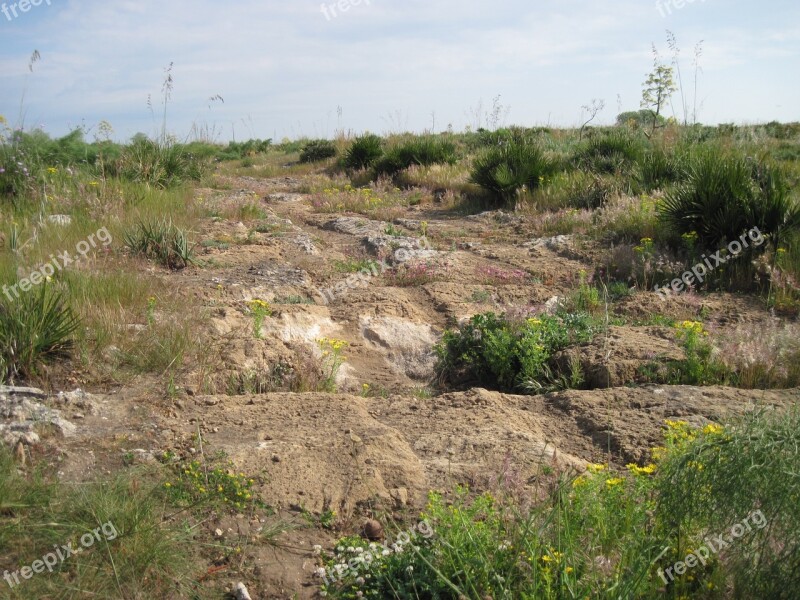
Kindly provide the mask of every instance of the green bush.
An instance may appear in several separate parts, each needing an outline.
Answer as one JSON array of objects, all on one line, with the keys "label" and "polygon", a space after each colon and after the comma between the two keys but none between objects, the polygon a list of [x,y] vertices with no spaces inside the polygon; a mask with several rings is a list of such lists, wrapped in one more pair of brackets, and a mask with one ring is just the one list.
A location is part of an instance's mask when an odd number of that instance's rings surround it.
[{"label": "green bush", "polygon": [[144,183],[155,187],[164,189],[190,181],[200,180],[205,175],[209,168],[208,160],[187,151],[185,147],[179,144],[168,142],[162,143],[145,138],[138,137],[128,146],[124,150],[121,157],[119,171],[120,175],[132,181]]},{"label": "green bush", "polygon": [[51,360],[68,356],[74,344],[73,335],[80,325],[79,319],[67,304],[62,293],[57,291],[46,282],[37,289],[21,293],[16,298],[13,291],[9,291],[12,300],[6,294],[0,295],[0,381],[20,378],[28,379],[38,374],[41,365]]},{"label": "green bush", "polygon": [[268,152],[271,147],[272,139],[261,140],[257,139],[251,139],[244,142],[239,142],[231,141],[226,148],[220,150],[216,159],[222,161],[227,160],[233,160],[249,158],[261,154]]},{"label": "green bush", "polygon": [[513,141],[489,150],[475,160],[471,175],[471,181],[493,195],[496,200],[504,204],[512,203],[523,189],[534,190],[543,184],[546,178],[555,172],[555,164],[548,159],[540,147],[534,143]]},{"label": "green bush", "polygon": [[[616,126],[632,126],[635,128],[648,128],[652,127],[653,121],[653,111],[647,109],[643,109],[638,111],[629,111],[621,113],[616,117]],[[658,115],[657,120],[657,126],[661,127],[666,124],[666,120],[662,115]]]},{"label": "green bush", "polygon": [[627,173],[631,171],[644,154],[645,148],[640,137],[621,129],[616,129],[609,132],[594,135],[578,147],[573,157],[573,162],[576,167],[602,174]]},{"label": "green bush", "polygon": [[440,380],[453,382],[476,379],[477,384],[492,389],[507,391],[519,391],[538,392],[560,387],[569,387],[570,380],[576,379],[579,375],[573,373],[565,374],[554,372],[550,362],[555,353],[572,345],[591,340],[597,329],[588,315],[563,313],[555,316],[545,315],[518,321],[490,312],[476,315],[468,322],[453,330],[446,331],[441,342],[436,347],[438,358],[436,369]]},{"label": "green bush", "polygon": [[644,153],[638,163],[634,176],[636,181],[643,190],[648,192],[659,189],[663,189],[686,178],[688,169],[687,160],[683,155],[676,152],[669,152],[661,147],[655,147]]},{"label": "green bush", "polygon": [[800,230],[800,204],[792,198],[782,173],[774,167],[753,161],[742,156],[723,152],[712,146],[694,155],[686,182],[668,193],[660,206],[660,218],[677,235],[697,233],[699,247],[711,251],[739,238],[744,233],[758,227],[762,234],[768,236],[773,247],[777,248],[783,239]]},{"label": "green bush", "polygon": [[194,263],[194,245],[190,243],[186,232],[173,224],[171,220],[163,219],[150,223],[140,222],[133,230],[125,232],[124,243],[133,255],[140,255],[157,261],[164,266],[171,269],[180,269]]},{"label": "green bush", "polygon": [[335,144],[328,140],[313,140],[306,143],[301,152],[299,160],[302,163],[316,162],[337,156],[337,150]]},{"label": "green bush", "polygon": [[412,139],[387,151],[381,159],[376,162],[374,168],[377,175],[385,175],[392,176],[413,165],[428,166],[435,164],[455,164],[457,157],[455,144],[448,140],[429,136]]},{"label": "green bush", "polygon": [[379,136],[372,134],[366,134],[356,138],[346,152],[343,162],[343,166],[347,169],[356,170],[362,170],[370,167],[383,156],[383,141]]}]

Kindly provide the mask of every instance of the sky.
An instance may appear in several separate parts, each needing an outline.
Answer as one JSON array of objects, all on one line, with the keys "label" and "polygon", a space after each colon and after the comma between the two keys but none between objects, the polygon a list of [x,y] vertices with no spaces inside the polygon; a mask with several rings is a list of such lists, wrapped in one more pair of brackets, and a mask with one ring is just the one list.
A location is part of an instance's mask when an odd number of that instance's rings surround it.
[{"label": "sky", "polygon": [[[201,136],[220,142],[257,138],[333,137],[338,131],[382,133],[474,128],[479,125],[576,126],[592,99],[605,101],[596,123],[611,124],[619,112],[639,109],[643,81],[653,66],[653,44],[666,64],[672,61],[666,30],[676,36],[683,95],[691,113],[697,105],[697,120],[707,124],[800,121],[800,4],[793,0],[607,0],[326,0],[232,0],[227,3],[208,0],[107,0],[0,0],[0,113],[14,126],[40,127],[55,137],[82,126],[92,140],[103,120],[113,127],[113,138],[122,141],[139,132],[157,135],[165,118],[164,79],[171,64],[172,86],[166,104],[166,130],[183,140]],[[679,93],[666,114],[684,117]],[[695,70],[694,49],[702,41],[702,52]],[[491,119],[492,105],[498,97],[498,119]],[[42,57],[29,68],[30,58],[36,49]]]}]

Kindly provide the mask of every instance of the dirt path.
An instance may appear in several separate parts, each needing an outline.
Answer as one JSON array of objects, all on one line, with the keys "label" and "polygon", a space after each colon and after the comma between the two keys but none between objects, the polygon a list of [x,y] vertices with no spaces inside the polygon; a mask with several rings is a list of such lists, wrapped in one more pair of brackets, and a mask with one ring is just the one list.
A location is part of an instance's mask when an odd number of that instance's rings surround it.
[{"label": "dirt path", "polygon": [[[592,254],[565,238],[535,239],[525,218],[501,212],[462,217],[431,204],[409,208],[404,218],[391,224],[362,216],[314,213],[299,179],[227,179],[228,191],[199,190],[219,212],[255,201],[267,216],[254,225],[209,218],[200,234],[206,266],[162,275],[196,308],[207,312],[211,383],[206,389],[192,384],[170,401],[148,397],[139,384],[97,398],[95,413],[82,416],[78,435],[65,443],[66,458],[62,471],[72,477],[120,468],[122,455],[138,448],[150,453],[172,450],[188,457],[195,449],[198,430],[209,448],[224,450],[241,471],[264,475],[261,495],[284,516],[297,521],[302,510],[315,514],[334,509],[343,531],[356,530],[363,517],[412,511],[423,505],[427,491],[465,483],[479,490],[514,482],[534,494],[544,492],[556,473],[581,468],[589,461],[624,463],[646,459],[648,449],[658,444],[664,419],[684,419],[700,426],[758,406],[783,407],[800,399],[799,391],[751,392],[723,388],[649,387],[566,392],[540,397],[515,396],[475,389],[432,397],[429,389],[435,362],[433,347],[446,327],[481,311],[536,310],[575,287],[580,270],[593,271]],[[284,534],[282,548],[249,546],[241,563],[251,591],[258,598],[315,597],[313,544],[329,544],[334,536],[317,529],[302,529]],[[441,276],[421,286],[397,287],[380,270],[332,293],[349,276],[339,265],[360,260],[397,265],[397,250],[441,262]],[[655,329],[620,328],[596,350],[617,367],[603,372],[610,380],[644,360],[655,345],[667,352],[677,348],[667,335]],[[288,381],[301,381],[321,353],[317,340],[326,336],[348,342],[337,394],[270,392]],[[731,323],[756,318],[745,300],[732,300],[711,308]],[[256,338],[246,302],[255,299],[267,300],[273,309]],[[214,519],[203,526],[247,537],[252,528],[240,518]],[[630,315],[657,312],[647,297],[620,306]],[[421,243],[421,222],[426,222],[430,245]],[[199,373],[186,373],[186,381],[201,381]],[[691,309],[678,304],[670,308],[680,314]]]}]

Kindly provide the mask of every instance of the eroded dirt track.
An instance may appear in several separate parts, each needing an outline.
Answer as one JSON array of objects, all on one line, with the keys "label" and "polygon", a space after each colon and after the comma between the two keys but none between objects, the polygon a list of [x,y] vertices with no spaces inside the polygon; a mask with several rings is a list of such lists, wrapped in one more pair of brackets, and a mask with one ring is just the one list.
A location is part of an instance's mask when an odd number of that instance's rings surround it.
[{"label": "eroded dirt track", "polygon": [[[508,395],[476,388],[430,397],[436,343],[447,327],[484,310],[534,312],[573,289],[581,270],[593,271],[592,252],[566,238],[535,239],[525,218],[502,212],[463,217],[429,203],[409,208],[403,218],[390,224],[360,216],[315,213],[297,179],[261,180],[240,178],[228,181],[229,191],[199,190],[207,203],[223,208],[256,201],[266,214],[256,229],[243,223],[209,218],[200,239],[227,243],[206,244],[203,267],[163,274],[207,320],[197,318],[212,357],[210,385],[201,388],[199,373],[185,373],[187,384],[176,399],[154,399],[135,385],[101,397],[96,414],[84,416],[77,436],[66,443],[65,473],[75,476],[113,467],[123,452],[138,448],[151,452],[196,453],[198,431],[208,448],[225,451],[240,471],[264,475],[260,495],[284,515],[334,510],[345,525],[384,511],[400,513],[423,506],[427,491],[467,483],[477,489],[490,489],[506,480],[518,481],[534,495],[545,492],[552,473],[584,468],[586,461],[624,463],[646,460],[650,448],[660,444],[664,419],[683,419],[699,426],[756,408],[786,407],[800,399],[799,391],[751,392],[722,388],[646,386],[563,392],[537,397]],[[315,560],[309,554],[310,543],[326,543],[315,530],[286,533],[284,549],[252,547],[243,561],[254,577],[253,588],[264,598],[313,597]],[[617,327],[585,348],[582,357],[595,385],[618,385],[655,355],[671,356],[679,351],[668,328]],[[324,337],[347,341],[346,361],[338,377],[340,393],[294,392],[253,393],[310,369],[322,354],[317,340]],[[441,278],[419,285],[398,288],[380,270],[342,288],[349,276],[336,266],[347,261],[372,260],[389,268],[397,262],[396,250],[442,262]],[[698,309],[677,301],[665,307],[654,298],[639,296],[619,306],[629,317],[658,311],[687,319]],[[746,298],[707,304],[711,313],[731,324],[762,319]],[[269,302],[273,311],[256,337],[246,303],[256,298]],[[207,527],[246,533],[251,525],[236,519],[208,522]],[[486,281],[485,272],[529,273],[528,281]],[[429,243],[418,242],[424,221]]]}]

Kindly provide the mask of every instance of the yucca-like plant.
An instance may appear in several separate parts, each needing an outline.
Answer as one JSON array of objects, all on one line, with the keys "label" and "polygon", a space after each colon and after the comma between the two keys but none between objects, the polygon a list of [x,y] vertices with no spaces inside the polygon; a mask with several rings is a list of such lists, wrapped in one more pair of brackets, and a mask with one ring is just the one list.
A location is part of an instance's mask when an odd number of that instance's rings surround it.
[{"label": "yucca-like plant", "polygon": [[650,191],[658,189],[663,189],[667,186],[679,182],[688,175],[688,167],[684,154],[677,152],[671,153],[660,147],[656,147],[644,153],[637,163],[637,168],[634,177],[638,184],[646,191]]},{"label": "yucca-like plant", "polygon": [[122,176],[132,181],[144,183],[163,189],[177,185],[188,181],[201,179],[208,167],[208,161],[187,152],[183,146],[167,141],[161,143],[145,138],[141,138],[133,141],[125,150],[120,161],[120,167],[119,171]]},{"label": "yucca-like plant", "polygon": [[343,162],[345,168],[353,170],[359,170],[369,168],[378,160],[383,156],[383,144],[382,140],[379,136],[372,134],[366,134],[356,138],[346,152]]},{"label": "yucca-like plant", "polygon": [[719,248],[756,227],[768,238],[775,248],[784,237],[800,229],[800,207],[790,196],[788,187],[780,171],[768,165],[756,163],[742,156],[721,153],[712,148],[697,154],[692,162],[686,182],[667,194],[659,209],[661,220],[678,235],[696,232],[700,246],[709,249]]},{"label": "yucca-like plant", "polygon": [[546,177],[554,173],[555,165],[538,145],[529,142],[511,141],[502,146],[490,149],[475,161],[471,175],[471,181],[490,193],[500,202],[504,204],[511,203],[523,189],[533,190],[540,186]]},{"label": "yucca-like plant", "polygon": [[72,336],[80,324],[79,319],[68,305],[62,293],[54,289],[47,283],[43,283],[35,290],[20,294],[19,298],[10,300],[0,297],[0,380],[14,380],[19,377],[26,379],[36,375],[41,364],[51,359],[67,356],[75,343]]},{"label": "yucca-like plant", "polygon": [[194,256],[195,245],[190,242],[186,232],[173,224],[171,220],[162,219],[152,223],[141,222],[131,231],[126,232],[124,236],[124,244],[133,254],[156,260],[164,266],[171,269],[180,269],[195,263]]}]

